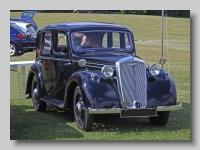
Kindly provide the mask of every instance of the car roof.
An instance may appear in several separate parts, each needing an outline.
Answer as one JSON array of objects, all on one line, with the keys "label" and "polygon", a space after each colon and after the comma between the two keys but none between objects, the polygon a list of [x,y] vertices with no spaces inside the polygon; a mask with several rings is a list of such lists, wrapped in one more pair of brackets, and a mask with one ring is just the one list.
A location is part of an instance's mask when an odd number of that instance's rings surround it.
[{"label": "car roof", "polygon": [[123,30],[130,31],[128,27],[118,24],[109,23],[105,22],[62,22],[64,23],[59,23],[51,24],[47,25],[40,29],[43,30],[41,29],[57,28],[69,30],[77,30],[84,29],[82,30],[87,29],[104,29],[102,30],[107,29],[109,30],[110,29]]}]

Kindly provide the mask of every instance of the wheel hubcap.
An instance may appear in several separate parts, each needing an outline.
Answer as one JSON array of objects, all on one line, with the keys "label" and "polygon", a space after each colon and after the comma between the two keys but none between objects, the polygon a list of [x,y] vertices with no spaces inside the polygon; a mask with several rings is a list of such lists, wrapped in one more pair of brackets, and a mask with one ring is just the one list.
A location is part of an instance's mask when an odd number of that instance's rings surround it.
[{"label": "wheel hubcap", "polygon": [[84,114],[84,106],[82,98],[79,98],[79,100],[76,104],[75,108],[76,114],[79,118],[83,118]]},{"label": "wheel hubcap", "polygon": [[10,55],[14,54],[15,50],[14,46],[12,45],[10,45]]},{"label": "wheel hubcap", "polygon": [[36,87],[35,87],[32,93],[33,99],[36,100],[39,98],[38,88]]}]

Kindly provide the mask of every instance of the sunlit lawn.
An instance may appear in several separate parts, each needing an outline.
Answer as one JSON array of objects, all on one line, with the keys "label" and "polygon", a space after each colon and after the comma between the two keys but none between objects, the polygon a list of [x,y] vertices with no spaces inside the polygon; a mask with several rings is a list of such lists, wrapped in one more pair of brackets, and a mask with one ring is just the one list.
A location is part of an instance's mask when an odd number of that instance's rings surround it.
[{"label": "sunlit lawn", "polygon": [[[170,112],[170,118],[168,124],[164,127],[157,127],[150,124],[148,118],[142,118],[120,119],[119,116],[105,116],[101,115],[95,118],[92,131],[90,132],[86,132],[80,131],[77,127],[72,114],[60,111],[49,111],[42,113],[34,111],[32,105],[30,98],[22,99],[21,72],[19,67],[17,72],[10,72],[10,139],[13,140],[92,140],[190,140],[190,91],[190,20],[177,18],[165,17],[164,36],[164,56],[167,60],[167,61],[163,68],[167,70],[172,74],[177,87],[178,102],[183,102],[183,109],[179,111]],[[40,13],[33,18],[40,28],[45,25],[51,23],[74,21],[92,21],[118,23],[129,27],[134,34],[136,41],[135,40],[137,54],[145,60],[148,66],[151,62],[158,63],[161,56],[161,17],[157,16],[128,15],[106,14],[69,14],[65,13],[61,14],[56,13],[50,14],[44,13]],[[9,61],[20,61],[35,60],[35,51],[19,56],[11,57]],[[11,13],[11,17],[19,17],[21,13]],[[26,74],[28,72],[29,67],[26,67]]]}]

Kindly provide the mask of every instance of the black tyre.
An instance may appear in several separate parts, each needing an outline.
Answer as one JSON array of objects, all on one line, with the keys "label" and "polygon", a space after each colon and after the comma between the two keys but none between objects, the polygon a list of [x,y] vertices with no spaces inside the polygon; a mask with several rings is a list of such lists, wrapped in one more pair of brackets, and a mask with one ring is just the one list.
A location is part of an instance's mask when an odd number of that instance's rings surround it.
[{"label": "black tyre", "polygon": [[159,115],[156,117],[149,117],[150,122],[155,125],[160,126],[165,126],[167,124],[169,117],[169,113],[171,112],[167,111],[161,111],[157,113]]},{"label": "black tyre", "polygon": [[31,91],[32,95],[31,93],[32,97],[32,101],[34,109],[37,111],[43,112],[47,110],[46,109],[47,103],[43,102],[39,100],[39,93],[40,91],[38,83],[36,76],[35,75],[32,81],[32,87]]},{"label": "black tyre", "polygon": [[90,115],[87,108],[86,108],[82,98],[82,94],[79,86],[77,86],[74,93],[73,105],[74,109],[74,114],[75,120],[77,125],[80,130],[89,131],[92,129],[93,119],[93,115]]},{"label": "black tyre", "polygon": [[10,56],[15,56],[16,55],[18,50],[15,44],[14,43],[10,43]]}]

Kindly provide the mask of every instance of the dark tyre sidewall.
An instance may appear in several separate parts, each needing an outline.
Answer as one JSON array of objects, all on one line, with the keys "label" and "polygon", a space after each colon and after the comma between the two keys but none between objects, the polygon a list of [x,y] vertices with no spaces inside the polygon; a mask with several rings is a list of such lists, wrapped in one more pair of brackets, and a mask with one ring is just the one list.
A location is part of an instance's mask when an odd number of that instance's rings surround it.
[{"label": "dark tyre sidewall", "polygon": [[40,89],[38,84],[38,80],[37,80],[36,76],[34,76],[32,82],[31,94],[32,96],[32,102],[33,106],[36,111],[42,111],[42,112],[46,111],[46,103],[39,100],[39,97],[38,99],[34,99],[33,96],[33,94],[32,94],[35,87],[38,86],[38,95],[40,95]]},{"label": "dark tyre sidewall", "polygon": [[158,116],[156,117],[149,117],[150,122],[155,125],[160,126],[165,126],[167,124],[169,117],[170,112],[168,111],[160,111],[159,113],[158,111]]},{"label": "dark tyre sidewall", "polygon": [[[75,107],[78,100],[81,95],[82,98],[82,94],[79,86],[77,86],[74,93],[73,106],[74,110],[74,114],[75,120],[77,125],[80,130],[89,131],[92,129],[93,117],[93,115],[90,115],[88,110],[85,106],[84,104],[84,118],[80,120],[77,116],[76,113]],[[82,120],[82,124],[81,122]]]}]

